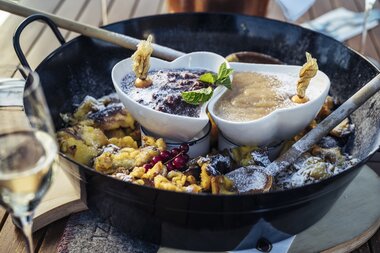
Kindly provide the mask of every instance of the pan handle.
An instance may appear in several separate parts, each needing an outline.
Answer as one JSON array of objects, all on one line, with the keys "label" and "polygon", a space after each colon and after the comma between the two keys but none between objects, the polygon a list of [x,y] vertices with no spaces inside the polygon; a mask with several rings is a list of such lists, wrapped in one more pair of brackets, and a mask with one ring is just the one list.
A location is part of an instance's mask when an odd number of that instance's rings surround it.
[{"label": "pan handle", "polygon": [[66,43],[65,39],[64,38],[58,29],[57,25],[50,19],[47,16],[39,14],[35,14],[26,18],[17,28],[13,37],[13,43],[14,49],[23,67],[30,69],[30,66],[26,59],[26,58],[21,48],[20,43],[20,37],[22,32],[26,26],[35,21],[42,21],[46,23],[51,29],[60,43],[62,45]]}]

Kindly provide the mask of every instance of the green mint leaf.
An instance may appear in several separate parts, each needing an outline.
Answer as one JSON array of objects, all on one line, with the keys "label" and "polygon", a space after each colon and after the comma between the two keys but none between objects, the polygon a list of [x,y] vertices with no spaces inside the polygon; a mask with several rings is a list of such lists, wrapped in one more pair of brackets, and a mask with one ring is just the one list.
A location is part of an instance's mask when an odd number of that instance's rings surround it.
[{"label": "green mint leaf", "polygon": [[232,89],[232,85],[231,81],[229,77],[233,72],[234,70],[230,68],[227,68],[227,64],[225,62],[221,64],[218,71],[218,74],[208,73],[206,73],[200,76],[198,80],[204,82],[204,83],[213,84],[222,85],[229,89]]},{"label": "green mint leaf", "polygon": [[219,85],[222,85],[228,88],[228,89],[232,89],[232,86],[231,81],[229,77],[233,72],[233,69],[227,67],[226,63],[225,62],[220,65],[218,73],[216,82],[215,83]]},{"label": "green mint leaf", "polygon": [[231,81],[229,77],[226,77],[226,78],[219,80],[218,81],[218,85],[222,85],[229,89],[232,89],[232,85]]},{"label": "green mint leaf", "polygon": [[210,73],[206,73],[204,74],[199,77],[199,81],[201,81],[205,83],[214,84],[217,78],[218,77],[214,74]]},{"label": "green mint leaf", "polygon": [[217,79],[220,79],[224,77],[227,70],[227,67],[225,62],[223,63],[219,66],[219,67]]},{"label": "green mint leaf", "polygon": [[225,62],[221,64],[219,68],[218,73],[217,79],[223,79],[227,77],[232,74],[233,70],[234,69],[229,69],[228,70],[227,65]]},{"label": "green mint leaf", "polygon": [[230,78],[229,77],[233,72],[234,70],[230,68],[231,69],[228,69],[224,70],[224,72],[222,76],[221,75],[220,79],[226,78]]},{"label": "green mint leaf", "polygon": [[192,91],[182,92],[182,99],[189,104],[198,105],[202,103],[206,102],[212,97],[213,93],[213,89],[210,85],[209,87],[196,90]]}]

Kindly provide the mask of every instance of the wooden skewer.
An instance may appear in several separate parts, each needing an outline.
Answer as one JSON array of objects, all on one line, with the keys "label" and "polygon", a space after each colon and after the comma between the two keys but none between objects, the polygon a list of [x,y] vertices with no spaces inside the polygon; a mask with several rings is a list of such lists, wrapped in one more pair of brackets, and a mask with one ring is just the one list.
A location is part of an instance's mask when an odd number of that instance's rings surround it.
[{"label": "wooden skewer", "polygon": [[[296,161],[302,154],[306,152],[324,136],[328,134],[331,130],[357,109],[374,94],[380,90],[380,74],[375,77],[358,91],[325,119],[315,128],[298,141],[286,152],[265,168],[262,170],[269,175],[274,176]],[[74,21],[51,14],[23,6],[4,0],[0,0],[0,9],[14,14],[26,17],[35,14],[42,14],[53,20],[59,27],[91,37],[103,40],[130,49],[135,50],[137,45],[140,40],[124,35]],[[172,60],[183,55],[184,53],[173,49],[155,44],[153,44],[154,51],[152,55],[168,60]]]},{"label": "wooden skewer", "polygon": [[364,86],[320,123],[297,142],[287,151],[266,167],[255,166],[241,167],[227,174],[227,177],[232,174],[237,173],[245,176],[249,179],[253,174],[257,178],[266,178],[267,182],[265,185],[252,185],[254,188],[246,186],[247,189],[243,189],[254,193],[257,192],[265,192],[269,191],[273,183],[273,178],[280,172],[284,170],[292,164],[304,153],[311,149],[314,144],[315,144],[325,136],[336,126],[362,105],[366,101],[380,90],[380,73]]},{"label": "wooden skewer", "polygon": [[[41,14],[46,16],[56,23],[57,26],[86,36],[99,39],[124,47],[132,50],[136,50],[136,47],[140,40],[129,36],[117,33],[89,25],[78,22],[34,9],[26,7],[10,1],[4,0],[0,0],[0,9],[20,16],[27,17],[34,14]],[[153,44],[154,52],[153,50],[153,55],[159,58],[167,60],[173,60],[183,55],[185,53],[163,46],[157,44]]]},{"label": "wooden skewer", "polygon": [[[256,166],[241,167],[227,174],[227,177],[232,174],[237,173],[244,175],[248,178],[255,174],[258,179],[260,175],[267,180],[267,184],[259,186],[252,184],[253,188],[251,189],[248,185],[247,189],[242,189],[253,193],[269,191],[272,187],[273,183],[273,178],[280,172],[284,170],[292,164],[304,153],[311,149],[313,145],[317,143],[321,138],[325,136],[336,126],[362,105],[365,102],[376,93],[380,90],[380,73],[347,100],[319,124],[298,141],[292,145],[292,147],[266,167]],[[233,178],[231,179],[236,183]]]},{"label": "wooden skewer", "polygon": [[292,147],[264,169],[266,173],[273,176],[279,173],[280,171],[285,169],[292,164],[304,153],[311,149],[313,145],[317,143],[322,137],[326,136],[329,132],[363,104],[365,102],[380,90],[380,74],[379,74],[348,99],[313,129],[304,136],[298,141],[292,145]]}]

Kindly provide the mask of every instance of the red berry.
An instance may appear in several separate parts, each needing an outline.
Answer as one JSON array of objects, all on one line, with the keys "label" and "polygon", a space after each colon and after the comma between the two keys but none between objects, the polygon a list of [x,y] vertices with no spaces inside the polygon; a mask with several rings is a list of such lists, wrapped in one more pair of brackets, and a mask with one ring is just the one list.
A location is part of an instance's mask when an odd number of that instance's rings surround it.
[{"label": "red berry", "polygon": [[160,156],[162,157],[162,161],[164,161],[164,162],[169,160],[171,158],[171,154],[170,151],[166,150],[160,152]]},{"label": "red berry", "polygon": [[171,154],[174,156],[178,155],[181,151],[179,148],[174,148],[171,150]]},{"label": "red berry", "polygon": [[145,170],[146,171],[147,171],[153,167],[151,164],[144,164],[143,166]]},{"label": "red berry", "polygon": [[174,167],[173,163],[169,162],[171,163],[169,163],[166,165],[168,170],[168,171],[175,170],[175,165]]},{"label": "red berry", "polygon": [[184,159],[184,157],[180,156],[176,157],[173,161],[173,164],[175,168],[179,169],[185,166],[186,162]]},{"label": "red berry", "polygon": [[179,149],[185,153],[187,153],[189,150],[189,145],[185,143],[183,144],[181,144],[179,148]]},{"label": "red berry", "polygon": [[152,158],[152,161],[154,164],[158,163],[158,162],[163,160],[161,156],[155,156]]},{"label": "red berry", "polygon": [[188,162],[190,158],[189,159],[189,155],[185,154],[180,155],[182,156],[186,163]]}]

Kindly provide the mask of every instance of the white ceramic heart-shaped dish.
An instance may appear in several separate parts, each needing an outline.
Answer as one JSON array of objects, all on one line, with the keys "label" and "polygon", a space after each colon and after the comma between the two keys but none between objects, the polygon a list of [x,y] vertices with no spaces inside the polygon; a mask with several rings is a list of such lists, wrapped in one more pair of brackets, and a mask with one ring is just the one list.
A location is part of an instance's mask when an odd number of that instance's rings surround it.
[{"label": "white ceramic heart-shaped dish", "polygon": [[[330,81],[326,74],[318,70],[317,75],[312,79],[306,92],[306,96],[311,99],[306,103],[302,104],[298,104],[292,107],[277,109],[264,117],[254,120],[242,122],[230,121],[222,118],[215,114],[215,106],[219,98],[221,98],[225,91],[212,98],[208,106],[208,109],[212,117],[223,134],[227,138],[237,145],[248,145],[269,146],[280,141],[289,139],[301,131],[315,118],[322,106],[328,94],[330,86]],[[286,75],[290,78],[294,79],[294,95],[296,92],[296,84],[301,66],[279,65],[260,64],[238,63],[230,63],[230,67],[236,72],[256,72],[266,74],[275,74]]]},{"label": "white ceramic heart-shaped dish", "polygon": [[[128,58],[117,63],[112,70],[112,79],[117,93],[121,101],[132,115],[143,127],[159,136],[179,141],[189,141],[201,131],[206,126],[209,121],[206,111],[208,103],[204,103],[201,108],[201,112],[199,117],[192,117],[176,115],[157,111],[141,104],[132,99],[122,90],[121,85],[123,79],[128,73],[132,72],[132,59]],[[214,53],[208,52],[193,52],[178,58],[171,62],[152,57],[150,62],[151,66],[150,70],[175,69],[202,69],[217,73],[220,65],[224,62],[229,66],[224,57]],[[227,88],[220,86],[219,85],[214,91],[213,97],[217,95],[222,92]]]}]

